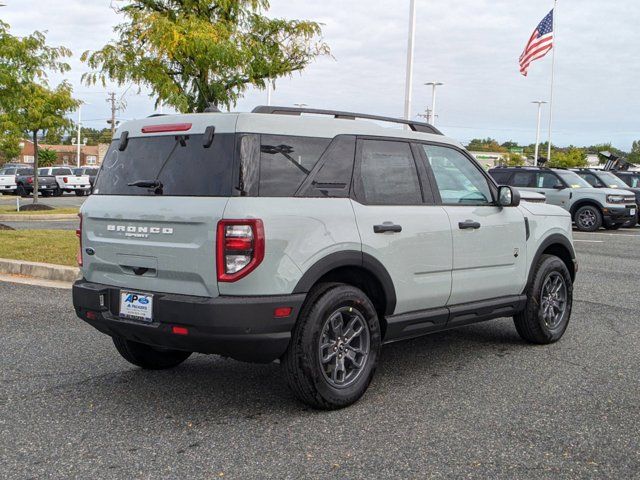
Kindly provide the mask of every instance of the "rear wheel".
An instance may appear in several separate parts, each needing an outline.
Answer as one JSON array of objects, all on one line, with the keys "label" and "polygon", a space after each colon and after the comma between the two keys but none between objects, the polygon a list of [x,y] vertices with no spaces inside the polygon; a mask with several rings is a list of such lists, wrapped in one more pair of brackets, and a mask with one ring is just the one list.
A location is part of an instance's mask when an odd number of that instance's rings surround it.
[{"label": "rear wheel", "polygon": [[598,207],[587,205],[579,208],[574,215],[574,221],[578,229],[582,231],[589,231],[587,232],[597,231],[602,225],[602,215]]},{"label": "rear wheel", "polygon": [[51,192],[46,190],[41,192],[40,192],[43,197],[49,197],[51,196]]},{"label": "rear wheel", "polygon": [[533,343],[542,344],[548,344],[558,341],[563,335],[568,325],[571,313],[573,288],[571,276],[564,262],[556,256],[550,255],[543,255],[538,262],[532,282],[527,288],[527,301],[525,310],[514,317],[515,326],[519,334],[523,339]]},{"label": "rear wheel", "polygon": [[76,190],[75,193],[76,196],[84,196],[85,194],[85,192],[81,190]]},{"label": "rear wheel", "polygon": [[22,185],[18,185],[16,190],[16,194],[17,196],[26,197],[27,195],[27,193],[25,187]]},{"label": "rear wheel", "polygon": [[56,188],[53,192],[53,196],[55,197],[59,197],[62,196],[63,192],[62,191],[60,188]]},{"label": "rear wheel", "polygon": [[113,342],[116,348],[123,358],[129,362],[144,369],[160,370],[174,367],[185,361],[191,354],[191,352],[151,347],[147,345],[117,337],[113,337]]},{"label": "rear wheel", "polygon": [[356,402],[367,389],[376,369],[380,350],[381,338],[378,316],[369,298],[358,288],[342,284],[324,284],[316,287],[309,295],[294,329],[289,347],[282,360],[282,366],[288,383],[292,391],[303,402],[318,409],[335,409],[345,407]]}]

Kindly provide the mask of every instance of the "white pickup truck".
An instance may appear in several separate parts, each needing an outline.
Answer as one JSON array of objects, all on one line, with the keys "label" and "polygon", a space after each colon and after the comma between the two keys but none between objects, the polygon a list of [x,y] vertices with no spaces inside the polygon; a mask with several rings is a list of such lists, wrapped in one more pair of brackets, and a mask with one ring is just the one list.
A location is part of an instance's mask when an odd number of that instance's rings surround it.
[{"label": "white pickup truck", "polygon": [[0,169],[0,194],[14,194],[17,187],[16,183],[16,179],[17,167],[7,168]]},{"label": "white pickup truck", "polygon": [[59,189],[54,192],[54,196],[60,196],[64,192],[74,192],[78,196],[82,196],[88,194],[91,188],[89,175],[75,175],[70,167],[45,167],[38,169],[38,174],[45,176],[54,176]]}]

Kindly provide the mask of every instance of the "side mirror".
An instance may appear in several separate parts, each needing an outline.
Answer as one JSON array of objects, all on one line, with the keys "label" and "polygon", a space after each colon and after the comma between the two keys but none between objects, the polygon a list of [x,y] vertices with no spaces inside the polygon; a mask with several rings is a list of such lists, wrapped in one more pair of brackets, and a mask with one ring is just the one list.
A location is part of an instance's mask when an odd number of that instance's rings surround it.
[{"label": "side mirror", "polygon": [[519,192],[511,187],[507,186],[500,186],[498,192],[498,202],[501,207],[517,207],[520,203],[521,197]]},{"label": "side mirror", "polygon": [[553,186],[553,189],[558,190],[564,190],[565,188],[564,184],[558,183]]}]

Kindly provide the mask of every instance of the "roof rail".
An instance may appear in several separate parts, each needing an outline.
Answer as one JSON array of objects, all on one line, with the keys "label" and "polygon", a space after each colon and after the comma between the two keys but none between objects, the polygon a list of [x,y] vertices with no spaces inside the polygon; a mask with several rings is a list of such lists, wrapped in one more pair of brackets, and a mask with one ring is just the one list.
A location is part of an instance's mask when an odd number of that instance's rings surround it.
[{"label": "roof rail", "polygon": [[338,119],[347,119],[351,120],[360,119],[364,119],[380,121],[399,124],[408,125],[411,130],[418,132],[440,135],[444,135],[440,131],[433,126],[427,123],[389,117],[367,114],[340,111],[306,108],[271,106],[258,106],[253,109],[252,113],[271,114],[296,115],[300,115],[304,113],[310,114],[325,115],[332,116]]}]

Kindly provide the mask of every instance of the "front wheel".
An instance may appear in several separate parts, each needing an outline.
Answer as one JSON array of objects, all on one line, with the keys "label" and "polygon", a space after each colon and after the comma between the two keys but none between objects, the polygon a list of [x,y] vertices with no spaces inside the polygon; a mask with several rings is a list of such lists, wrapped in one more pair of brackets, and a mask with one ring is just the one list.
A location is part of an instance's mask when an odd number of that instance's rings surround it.
[{"label": "front wheel", "polygon": [[571,276],[564,262],[558,257],[551,255],[542,255],[537,264],[533,279],[526,292],[527,298],[526,306],[524,311],[514,316],[515,326],[521,338],[530,342],[540,344],[547,344],[556,342],[562,337],[567,328],[571,314],[572,304],[573,286]]},{"label": "front wheel", "polygon": [[184,362],[191,354],[191,352],[159,348],[155,348],[144,344],[132,341],[119,337],[113,337],[113,342],[116,348],[123,358],[134,365],[145,369],[158,370],[172,368]]},{"label": "front wheel", "polygon": [[282,366],[288,383],[292,391],[303,402],[317,409],[337,409],[353,404],[365,393],[375,372],[381,347],[381,334],[377,313],[369,298],[358,288],[343,284],[324,284],[318,286],[310,293],[294,328],[289,347],[282,360]]},{"label": "front wheel", "polygon": [[602,226],[603,219],[599,208],[591,205],[588,205],[581,207],[575,212],[574,219],[577,228],[581,231],[591,232],[596,231]]}]

